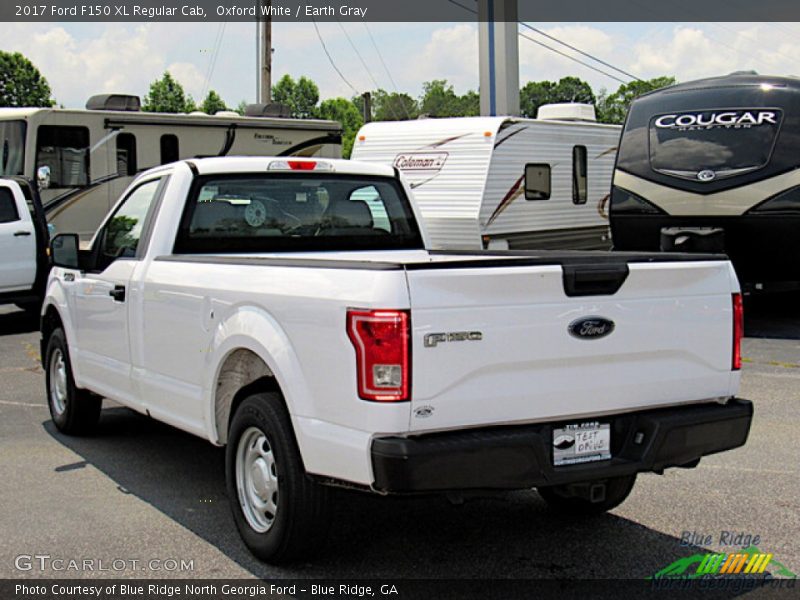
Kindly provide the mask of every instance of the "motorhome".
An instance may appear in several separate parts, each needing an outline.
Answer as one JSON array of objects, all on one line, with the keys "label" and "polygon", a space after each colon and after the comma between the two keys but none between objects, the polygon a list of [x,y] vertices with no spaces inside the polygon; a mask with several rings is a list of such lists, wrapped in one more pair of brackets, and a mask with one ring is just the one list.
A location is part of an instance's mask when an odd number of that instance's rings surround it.
[{"label": "motorhome", "polygon": [[592,105],[558,104],[542,106],[536,118],[498,117],[432,118],[398,122],[376,122],[365,125],[356,136],[352,159],[390,164],[402,172],[409,181],[434,247],[454,249],[496,248],[503,249],[609,249],[608,223],[601,209],[604,197],[608,194],[620,130],[619,126],[596,123]]},{"label": "motorhome", "polygon": [[121,193],[138,173],[153,167],[187,158],[225,155],[314,156],[337,158],[341,156],[341,124],[332,121],[295,119],[271,116],[274,106],[252,105],[243,117],[229,110],[210,116],[203,113],[175,114],[141,112],[139,97],[109,94],[90,98],[85,109],[37,108],[0,108],[0,142],[2,149],[0,160],[0,176],[23,176],[37,182],[50,230],[79,232],[82,240],[88,241]]},{"label": "motorhome", "polygon": [[614,249],[625,250],[725,251],[730,257],[746,290],[777,290],[797,288],[800,281],[800,156],[797,149],[800,138],[800,79],[793,77],[761,76],[751,71],[684,83],[647,94],[632,102],[621,138],[610,204],[610,220]]}]

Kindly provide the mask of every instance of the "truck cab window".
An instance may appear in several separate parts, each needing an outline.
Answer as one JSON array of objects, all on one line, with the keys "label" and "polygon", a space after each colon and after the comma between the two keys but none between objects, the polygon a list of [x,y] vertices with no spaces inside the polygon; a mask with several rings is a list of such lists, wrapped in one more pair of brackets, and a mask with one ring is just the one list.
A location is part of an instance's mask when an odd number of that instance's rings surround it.
[{"label": "truck cab window", "polygon": [[15,200],[11,191],[6,188],[0,188],[0,223],[8,223],[16,221],[20,219],[16,206]]},{"label": "truck cab window", "polygon": [[368,186],[356,190],[350,194],[350,201],[356,201],[364,203],[370,211],[370,216],[374,228],[388,232],[392,232],[391,223],[385,207],[384,202],[375,186]]},{"label": "truck cab window", "polygon": [[422,247],[422,240],[406,197],[396,181],[386,178],[341,175],[329,176],[314,174],[304,175],[284,174],[225,176],[204,178],[199,181],[186,207],[175,245],[175,253],[230,252],[254,251],[261,252],[311,251],[318,250],[414,249]]},{"label": "truck cab window", "polygon": [[36,167],[48,166],[50,170],[50,188],[81,187],[87,185],[89,180],[89,131],[87,127],[67,126],[44,126],[39,126],[37,138]]},{"label": "truck cab window", "polygon": [[137,172],[137,157],[136,136],[130,133],[119,133],[116,138],[117,146],[117,171],[119,176],[134,176]]},{"label": "truck cab window", "polygon": [[144,183],[133,190],[107,223],[103,232],[101,249],[104,261],[106,265],[118,258],[130,258],[135,257],[139,242],[142,234],[145,218],[159,188],[160,178]]},{"label": "truck cab window", "polygon": [[160,141],[160,145],[161,163],[162,165],[174,162],[179,160],[179,144],[178,137],[173,134],[166,134],[161,136]]},{"label": "truck cab window", "polygon": [[588,197],[588,184],[587,171],[588,167],[587,158],[587,148],[583,145],[577,145],[573,147],[573,182],[572,193],[573,203],[577,205],[586,204]]}]

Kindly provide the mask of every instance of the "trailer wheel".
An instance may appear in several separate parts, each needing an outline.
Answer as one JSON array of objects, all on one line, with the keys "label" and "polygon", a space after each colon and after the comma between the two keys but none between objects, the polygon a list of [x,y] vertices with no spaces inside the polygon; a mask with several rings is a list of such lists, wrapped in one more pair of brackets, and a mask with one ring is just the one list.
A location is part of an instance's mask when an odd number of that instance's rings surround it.
[{"label": "trailer wheel", "polygon": [[636,480],[636,474],[583,483],[555,486],[550,486],[537,488],[537,492],[553,511],[566,516],[589,516],[601,514],[618,506],[628,497]]},{"label": "trailer wheel", "polygon": [[102,398],[76,386],[73,378],[70,359],[64,329],[56,328],[49,337],[44,364],[48,405],[52,419],[59,431],[69,435],[84,435],[90,433],[95,429],[99,419],[102,405]]},{"label": "trailer wheel", "polygon": [[252,394],[240,404],[231,422],[226,453],[226,483],[234,519],[243,541],[255,556],[265,561],[276,564],[308,557],[324,546],[330,521],[329,490],[313,481],[306,474],[293,432],[290,419],[279,394],[274,392]]}]

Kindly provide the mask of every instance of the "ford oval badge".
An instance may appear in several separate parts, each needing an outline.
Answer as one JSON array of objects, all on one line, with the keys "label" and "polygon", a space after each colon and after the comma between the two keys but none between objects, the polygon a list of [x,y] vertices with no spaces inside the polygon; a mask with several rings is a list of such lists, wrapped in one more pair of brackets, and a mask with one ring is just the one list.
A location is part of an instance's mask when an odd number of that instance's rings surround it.
[{"label": "ford oval badge", "polygon": [[612,321],[603,317],[595,316],[586,316],[571,322],[568,328],[569,333],[574,337],[581,339],[596,339],[604,337],[613,332],[616,324]]}]

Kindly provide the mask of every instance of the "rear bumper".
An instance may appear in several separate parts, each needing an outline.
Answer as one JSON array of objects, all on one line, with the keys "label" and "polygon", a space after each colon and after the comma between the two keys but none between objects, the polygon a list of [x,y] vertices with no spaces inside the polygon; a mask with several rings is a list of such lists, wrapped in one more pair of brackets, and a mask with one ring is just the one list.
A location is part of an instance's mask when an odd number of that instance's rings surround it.
[{"label": "rear bumper", "polygon": [[[753,416],[753,404],[747,400],[733,399],[725,404],[711,403],[652,410],[593,419],[611,424],[611,460],[557,467],[552,466],[552,429],[565,423],[553,423],[480,429],[432,434],[406,438],[396,437],[375,438],[371,448],[374,477],[373,487],[378,491],[393,493],[480,489],[519,489],[590,481],[642,472],[659,472],[668,467],[693,466],[701,457],[741,446],[746,442]],[[591,420],[578,419],[571,422]]]}]

